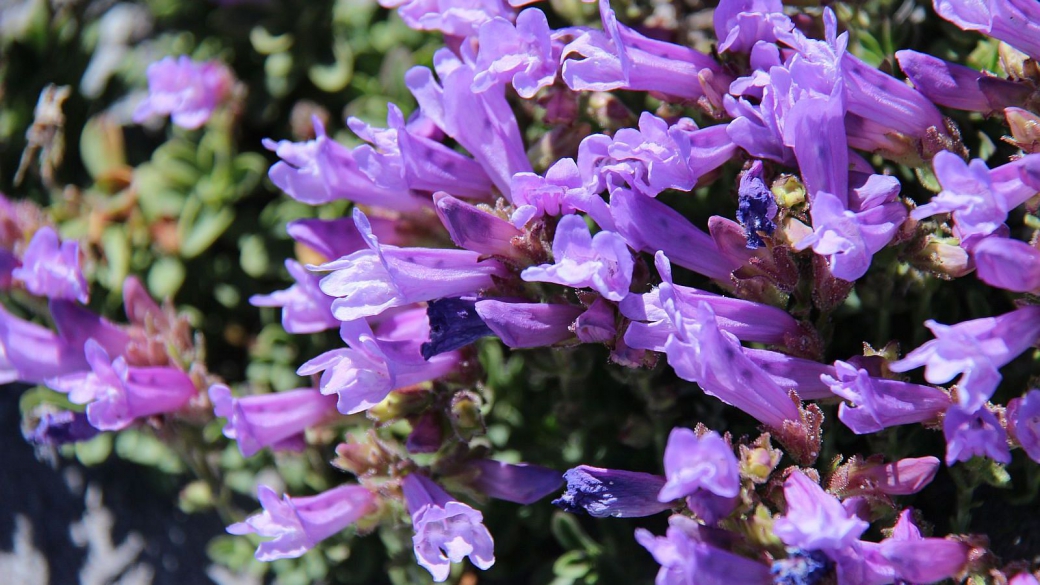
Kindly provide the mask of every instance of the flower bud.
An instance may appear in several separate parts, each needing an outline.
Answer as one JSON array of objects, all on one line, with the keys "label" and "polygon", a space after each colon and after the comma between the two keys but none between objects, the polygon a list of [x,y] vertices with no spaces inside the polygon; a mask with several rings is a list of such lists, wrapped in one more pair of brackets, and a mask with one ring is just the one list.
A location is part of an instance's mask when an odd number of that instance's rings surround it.
[{"label": "flower bud", "polygon": [[769,433],[764,433],[749,446],[745,445],[739,445],[740,463],[739,467],[741,477],[747,478],[756,484],[762,484],[766,482],[782,457],[783,452],[772,447]]},{"label": "flower bud", "polygon": [[383,423],[389,422],[421,412],[429,402],[429,394],[425,392],[396,391],[389,394],[387,398],[367,410],[367,414],[370,419]]},{"label": "flower bud", "polygon": [[1011,131],[1011,138],[1005,137],[1004,140],[1030,154],[1040,152],[1040,116],[1020,108],[1010,107],[1005,109],[1005,116]]},{"label": "flower bud", "polygon": [[806,191],[805,187],[797,177],[792,175],[780,175],[772,182],[771,189],[778,205],[785,208],[793,208],[805,202],[806,198]]},{"label": "flower bud", "polygon": [[969,255],[962,247],[948,242],[944,239],[933,234],[929,234],[925,239],[924,246],[920,248],[908,259],[911,264],[917,268],[928,272],[940,278],[947,279],[959,278],[969,273],[974,267]]},{"label": "flower bud", "polygon": [[1012,79],[1021,79],[1030,77],[1029,56],[1025,53],[1004,42],[1000,42],[998,46],[998,54],[1001,67],[1008,77]]},{"label": "flower bud", "polygon": [[390,449],[384,446],[375,435],[372,430],[366,435],[361,437],[349,436],[348,442],[339,444],[336,448],[336,458],[332,460],[333,466],[361,477],[372,475],[386,476],[390,474],[390,467],[396,458]]},{"label": "flower bud", "polygon": [[461,440],[467,441],[486,432],[486,428],[481,410],[483,403],[482,399],[475,393],[471,391],[462,391],[455,394],[452,398],[449,413],[450,421],[455,432]]}]

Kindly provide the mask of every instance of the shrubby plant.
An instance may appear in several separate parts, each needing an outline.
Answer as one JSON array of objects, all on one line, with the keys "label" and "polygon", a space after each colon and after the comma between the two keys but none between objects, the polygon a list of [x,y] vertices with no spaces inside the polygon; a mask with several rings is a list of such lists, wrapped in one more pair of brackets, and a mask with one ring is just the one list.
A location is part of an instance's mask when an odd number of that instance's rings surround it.
[{"label": "shrubby plant", "polygon": [[[215,536],[210,556],[235,570],[275,573],[279,582],[552,582],[882,585],[887,583],[1033,583],[1040,393],[1040,5],[1024,0],[784,5],[779,0],[722,0],[718,4],[337,1],[289,7],[276,1],[57,7],[26,2],[3,18],[5,133],[25,129],[24,150],[0,203],[0,380],[36,385],[21,397],[27,440],[91,465],[116,455],[184,477],[180,507],[192,511],[216,510],[230,535]],[[24,88],[12,81],[28,65],[78,41],[87,50],[54,71],[37,71]],[[64,160],[64,141],[77,129],[79,161]]]}]

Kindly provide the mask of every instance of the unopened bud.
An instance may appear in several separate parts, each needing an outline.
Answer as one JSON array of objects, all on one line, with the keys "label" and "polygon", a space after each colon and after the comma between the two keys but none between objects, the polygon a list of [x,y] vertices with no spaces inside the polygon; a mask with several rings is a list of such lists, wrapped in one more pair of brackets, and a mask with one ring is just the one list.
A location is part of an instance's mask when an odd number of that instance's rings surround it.
[{"label": "unopened bud", "polygon": [[467,441],[486,432],[486,428],[481,410],[483,403],[482,399],[475,393],[470,391],[462,391],[457,393],[452,397],[450,409],[450,420],[454,430],[461,440]]},{"label": "unopened bud", "polygon": [[782,457],[782,452],[772,447],[769,433],[763,433],[752,445],[739,445],[740,459],[740,476],[750,479],[754,484],[762,484],[767,482],[770,476]]},{"label": "unopened bud", "polygon": [[354,437],[348,437],[348,442],[339,444],[336,448],[336,458],[332,460],[333,466],[351,473],[360,478],[375,475],[384,476],[389,475],[390,467],[396,457],[375,437],[374,433],[370,433],[360,438]]},{"label": "unopened bud", "polygon": [[396,391],[390,393],[384,400],[371,408],[367,411],[367,416],[376,422],[385,423],[419,413],[426,408],[430,399],[429,393],[424,391],[417,392],[413,391]]},{"label": "unopened bud", "polygon": [[775,198],[778,205],[785,208],[793,208],[805,202],[806,198],[806,190],[804,185],[797,176],[783,174],[776,178],[771,185],[771,190]]},{"label": "unopened bud", "polygon": [[1022,79],[1029,78],[1031,73],[1034,68],[1027,63],[1029,56],[1004,42],[1000,42],[998,48],[999,59],[1001,67],[1008,77],[1012,79]]},{"label": "unopened bud", "polygon": [[1009,107],[1005,109],[1006,119],[1011,132],[1011,137],[1004,137],[1005,141],[1021,149],[1029,154],[1040,152],[1040,116],[1020,108]]},{"label": "unopened bud", "polygon": [[914,267],[946,280],[962,277],[973,270],[974,266],[968,253],[961,247],[933,234],[926,236],[926,243],[908,259]]}]

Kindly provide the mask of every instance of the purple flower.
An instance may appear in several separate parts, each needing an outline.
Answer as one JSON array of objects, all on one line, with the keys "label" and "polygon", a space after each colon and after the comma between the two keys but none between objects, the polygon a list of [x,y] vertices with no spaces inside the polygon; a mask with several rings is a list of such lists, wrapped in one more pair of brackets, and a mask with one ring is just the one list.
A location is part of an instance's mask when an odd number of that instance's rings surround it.
[{"label": "purple flower", "polygon": [[296,283],[286,290],[276,291],[267,295],[255,295],[249,298],[250,305],[261,307],[282,307],[282,325],[286,332],[294,334],[314,333],[338,327],[340,322],[332,313],[333,298],[322,292],[319,286],[320,276],[309,272],[295,260],[287,259],[284,264]]},{"label": "purple flower", "polygon": [[414,317],[423,321],[423,327],[408,339],[393,340],[378,338],[364,319],[342,323],[340,333],[348,348],[330,350],[306,362],[296,372],[304,377],[321,372],[320,391],[325,395],[338,394],[337,408],[344,414],[352,414],[366,410],[384,400],[391,391],[442,377],[455,370],[460,356],[453,351],[424,360],[419,347],[429,334],[428,325],[425,325],[425,310],[417,309]]},{"label": "purple flower", "polygon": [[833,397],[829,386],[821,380],[821,375],[835,375],[835,369],[830,365],[802,358],[797,358],[773,351],[745,348],[743,353],[766,373],[782,388],[795,390],[800,398],[804,400],[816,400]]},{"label": "purple flower", "polygon": [[430,327],[429,340],[422,344],[421,351],[423,358],[428,360],[434,356],[461,348],[483,337],[495,334],[481,318],[475,307],[476,301],[458,298],[453,299],[441,299],[428,302],[426,311]]},{"label": "purple flower", "polygon": [[401,18],[408,26],[416,30],[439,31],[447,35],[457,37],[470,37],[476,35],[481,25],[497,17],[511,19],[514,13],[509,4],[501,0],[380,0],[380,5],[389,9],[396,8]]},{"label": "purple flower", "polygon": [[598,468],[585,465],[581,465],[565,472],[563,476],[567,483],[566,492],[551,503],[571,513],[585,512],[594,517],[600,518],[609,517],[624,518],[650,516],[671,508],[671,502],[662,503],[657,498],[667,479],[660,476],[646,473],[620,470]]},{"label": "purple flower", "polygon": [[1012,399],[1007,406],[1008,429],[1029,457],[1035,461],[1040,462],[1040,390],[1033,389],[1020,398]]},{"label": "purple flower", "polygon": [[360,169],[352,151],[328,137],[323,124],[316,117],[313,121],[316,136],[314,140],[302,143],[264,139],[263,144],[267,149],[275,152],[281,161],[272,166],[269,172],[270,179],[277,187],[296,200],[311,205],[317,205],[338,200],[348,200],[362,204],[405,212],[416,211],[429,206],[429,201],[407,190],[379,187]]},{"label": "purple flower", "polygon": [[835,361],[834,366],[834,376],[822,375],[821,380],[830,387],[832,393],[850,401],[839,405],[838,418],[856,434],[870,434],[892,426],[934,420],[951,405],[951,399],[946,393],[936,388],[887,379],[870,377],[866,370],[842,361]]},{"label": "purple flower", "polygon": [[260,543],[255,554],[257,559],[263,561],[273,561],[278,559],[299,557],[325,539],[341,531],[376,510],[376,496],[360,485],[342,485],[313,496],[305,497],[291,497],[285,494],[280,500],[275,491],[263,484],[258,489],[258,498],[264,511],[227,527],[228,532],[235,535],[255,534],[275,539]]},{"label": "purple flower", "polygon": [[87,417],[93,426],[101,430],[120,430],[127,427],[139,418],[176,411],[185,406],[197,393],[194,383],[185,373],[170,367],[129,367],[124,358],[119,357],[112,361],[103,347],[92,338],[85,343],[85,356],[91,368],[90,372],[65,375],[47,380],[46,384],[53,389],[68,394],[70,401],[76,404],[87,404]]},{"label": "purple flower", "polygon": [[472,91],[482,92],[499,83],[511,83],[521,97],[529,100],[542,88],[550,86],[554,82],[559,62],[559,47],[554,52],[554,43],[545,13],[536,8],[527,8],[517,16],[515,26],[504,18],[495,18],[481,25],[478,36],[479,48]]},{"label": "purple flower", "polygon": [[19,380],[32,383],[38,383],[51,376],[70,372],[86,367],[82,355],[82,347],[65,343],[58,335],[46,328],[14,316],[0,306],[0,383],[7,383]]},{"label": "purple flower", "polygon": [[747,236],[747,248],[756,249],[765,244],[758,232],[772,235],[776,228],[773,218],[777,215],[778,209],[773,195],[762,179],[763,165],[761,161],[755,161],[750,168],[741,175],[738,191],[739,203],[737,213],[737,219],[745,229]]},{"label": "purple flower", "polygon": [[648,38],[619,23],[607,0],[600,0],[599,4],[604,31],[586,30],[564,47],[562,76],[567,86],[576,91],[607,91],[618,89],[653,92],[694,101],[704,98],[712,105],[721,106],[721,96],[729,82],[729,77],[712,58],[687,47]]},{"label": "purple flower", "polygon": [[481,93],[473,93],[472,88],[475,72],[471,59],[461,60],[447,48],[437,51],[434,57],[434,67],[440,80],[438,85],[428,67],[414,67],[406,73],[405,82],[415,97],[424,115],[446,134],[453,138],[473,156],[506,199],[510,200],[510,181],[515,173],[532,171],[515,116],[506,98],[503,86],[495,86]]},{"label": "purple flower", "polygon": [[37,445],[56,446],[88,440],[96,436],[100,432],[90,424],[85,413],[68,411],[46,412],[41,416],[38,424],[31,434],[26,436],[27,440]]},{"label": "purple flower", "polygon": [[842,56],[843,79],[845,83],[847,108],[849,112],[881,125],[892,132],[919,139],[925,138],[929,131],[946,132],[942,114],[927,97],[904,82],[871,66],[848,52]]},{"label": "purple flower", "polygon": [[611,192],[625,185],[644,195],[655,197],[665,189],[690,190],[695,186],[698,178],[728,161],[736,151],[736,146],[729,138],[723,125],[699,129],[690,118],[682,118],[670,127],[665,120],[644,111],[639,118],[639,128],[622,128],[611,137],[601,134],[594,134],[585,138],[579,146],[577,164],[588,193],[599,193],[605,189]]},{"label": "purple flower", "polygon": [[662,503],[685,497],[688,506],[704,521],[713,524],[731,512],[740,492],[739,464],[730,446],[718,434],[713,431],[699,437],[688,428],[673,428],[669,436],[664,455],[664,467],[667,481],[657,497]]},{"label": "purple flower", "polygon": [[402,248],[380,244],[363,212],[355,207],[353,218],[368,247],[337,260],[318,266],[316,270],[333,271],[320,282],[321,291],[335,298],[331,309],[338,320],[347,321],[377,315],[390,308],[447,297],[459,297],[492,287],[494,283],[491,275],[501,272],[501,265],[494,260],[482,261],[479,253],[466,250],[451,250],[416,248]]},{"label": "purple flower", "polygon": [[892,536],[873,548],[881,558],[898,582],[923,583],[931,583],[954,577],[962,572],[970,559],[970,547],[962,542],[940,538],[923,538],[912,520],[912,511],[908,509],[902,512],[892,532]]},{"label": "purple flower", "polygon": [[485,324],[510,348],[524,348],[548,346],[570,339],[574,336],[571,326],[582,312],[581,307],[571,305],[539,303],[515,303],[489,299],[477,301],[475,307],[476,311]]},{"label": "purple flower", "polygon": [[[797,160],[801,175],[814,210],[817,200],[821,193],[833,194],[835,199],[844,207],[848,184],[849,157],[844,118],[846,114],[844,85],[838,80],[830,95],[803,96],[797,99],[792,96],[792,105],[783,120],[784,143],[792,149]],[[797,83],[799,70],[792,63],[792,83]]]},{"label": "purple flower", "polygon": [[348,125],[357,135],[372,144],[357,147],[352,153],[360,171],[376,186],[394,192],[411,192],[416,194],[446,190],[461,197],[476,199],[491,199],[492,181],[477,162],[445,145],[422,134],[426,126],[433,122],[420,114],[414,117],[412,123],[406,125],[403,113],[395,104],[388,104],[387,129],[376,129],[356,118],[348,118]]},{"label": "purple flower", "polygon": [[521,274],[522,279],[529,282],[549,282],[577,288],[590,287],[609,300],[620,301],[628,294],[631,284],[634,261],[625,240],[615,232],[602,231],[592,236],[587,225],[581,217],[576,215],[566,215],[557,224],[552,250],[555,263],[551,265],[543,265],[526,268]]},{"label": "purple flower", "polygon": [[591,193],[584,187],[578,167],[572,158],[563,158],[552,165],[546,172],[544,177],[528,172],[517,173],[512,178],[510,187],[516,208],[510,220],[516,228],[521,228],[532,220],[548,215],[555,216],[574,213],[580,211],[587,213],[601,228],[614,231],[614,223],[608,206],[597,193]]},{"label": "purple flower", "polygon": [[656,253],[662,250],[673,263],[719,281],[728,283],[732,272],[740,267],[741,263],[723,254],[712,237],[692,224],[681,214],[664,203],[620,187],[611,193],[611,212],[618,232],[633,249],[641,252]]},{"label": "purple flower", "polygon": [[413,537],[414,550],[418,563],[429,571],[436,582],[447,580],[451,563],[459,563],[467,556],[475,566],[482,570],[490,568],[495,563],[493,539],[483,523],[482,513],[458,501],[431,480],[420,473],[413,473],[403,478],[402,489],[415,533]]},{"label": "purple flower", "polygon": [[943,428],[947,443],[946,464],[951,465],[958,461],[966,461],[975,456],[987,457],[995,461],[1006,464],[1012,462],[1008,445],[1006,432],[995,415],[983,406],[973,413],[958,407],[954,407],[948,410],[944,421]]},{"label": "purple flower", "polygon": [[186,55],[175,58],[171,56],[151,64],[147,69],[149,95],[136,109],[133,116],[134,121],[139,123],[155,115],[170,115],[174,124],[189,129],[196,129],[206,123],[215,110],[230,94],[234,79],[230,70],[222,63],[211,61],[196,64]]},{"label": "purple flower", "polygon": [[[627,128],[620,129],[613,137],[602,134],[592,134],[581,141],[578,153],[578,168],[586,188],[590,192],[597,193],[625,185],[645,195],[653,197],[668,188],[687,190],[693,185],[692,175],[682,159],[675,139],[684,131],[680,125],[669,130],[668,123],[648,112],[642,112],[639,122],[639,129]],[[694,126],[692,120],[688,120],[686,126]]]},{"label": "purple flower", "polygon": [[787,392],[745,355],[737,338],[731,334],[721,331],[714,312],[708,303],[700,301],[692,311],[680,312],[675,303],[665,304],[675,331],[669,335],[664,348],[670,365],[680,378],[697,383],[704,392],[734,406],[774,429],[782,429],[786,420],[796,424],[801,420],[798,407],[792,402]]},{"label": "purple flower", "polygon": [[1040,581],[1032,574],[1025,571],[1014,576],[1008,581],[1008,585],[1040,585]]},{"label": "purple flower", "polygon": [[787,513],[774,523],[774,532],[787,546],[809,551],[817,550],[828,551],[837,551],[850,546],[868,528],[868,523],[849,513],[836,498],[827,493],[817,484],[804,475],[801,471],[796,470],[788,476],[784,486],[784,493],[787,504]]},{"label": "purple flower", "polygon": [[814,232],[795,244],[795,250],[803,250],[811,246],[816,254],[827,257],[832,274],[837,278],[852,282],[863,276],[869,268],[873,255],[885,247],[894,236],[907,215],[906,207],[900,202],[885,203],[871,209],[855,212],[846,209],[839,198],[829,193],[821,191],[817,193],[812,203],[811,214]]},{"label": "purple flower", "polygon": [[438,216],[454,243],[460,247],[486,255],[495,255],[515,259],[523,259],[524,253],[513,244],[514,238],[519,241],[524,236],[521,231],[505,220],[490,212],[459,200],[443,192],[434,194],[435,208]]},{"label": "purple flower", "polygon": [[72,301],[60,300],[50,300],[49,307],[58,332],[53,332],[41,326],[13,316],[0,305],[0,380],[7,381],[19,380],[31,383],[43,383],[46,379],[84,370],[89,368],[83,349],[87,339],[95,339],[107,351],[113,354],[122,354],[129,341],[128,335],[120,328]]},{"label": "purple flower", "polygon": [[982,2],[969,0],[933,0],[935,11],[943,18],[953,23],[962,29],[978,31],[1005,42],[1027,54],[1034,59],[1040,59],[1040,6],[1031,0],[990,0]]},{"label": "purple flower", "polygon": [[669,526],[665,537],[656,537],[647,530],[640,528],[635,531],[635,540],[650,552],[661,567],[654,582],[658,585],[772,585],[769,567],[718,547],[703,535],[703,529],[694,520],[678,515],[669,518]]},{"label": "purple flower", "polygon": [[794,25],[783,13],[783,6],[781,0],[721,0],[714,13],[713,17],[719,52],[748,53],[760,40],[770,44],[777,40],[775,30],[789,31]]},{"label": "purple flower", "polygon": [[597,298],[588,308],[585,312],[578,316],[573,325],[575,334],[582,343],[610,343],[614,341],[617,335],[616,312],[613,305],[601,298]]},{"label": "purple flower", "polygon": [[80,266],[78,242],[72,241],[60,242],[58,235],[51,227],[43,226],[34,234],[24,254],[21,267],[16,268],[11,271],[12,278],[23,283],[28,291],[34,295],[57,299],[77,300],[85,305],[89,299],[89,289]]},{"label": "purple flower", "polygon": [[[367,247],[366,241],[351,217],[345,217],[331,220],[311,219],[301,219],[290,221],[286,227],[286,231],[295,241],[308,247],[328,259],[336,259]],[[373,216],[368,218],[373,233],[383,244],[402,245],[405,238],[398,234],[399,221],[393,218]]]},{"label": "purple flower", "polygon": [[844,198],[847,187],[848,151],[844,125],[846,96],[842,76],[842,60],[847,44],[847,33],[837,35],[837,19],[829,9],[824,12],[826,39],[822,41],[809,39],[797,29],[774,29],[777,39],[792,48],[782,55],[777,47],[759,42],[752,51],[751,63],[755,70],[750,77],[736,80],[729,90],[737,97],[727,96],[724,107],[735,120],[726,127],[730,138],[754,157],[771,159],[789,165],[797,161],[811,198],[819,191],[826,191]]},{"label": "purple flower", "polygon": [[934,479],[940,465],[939,459],[930,457],[908,458],[888,463],[875,462],[871,458],[864,462],[857,462],[847,474],[847,484],[841,491],[848,496],[854,496],[862,494],[908,495],[918,493]]},{"label": "purple flower", "polygon": [[215,384],[209,388],[209,398],[213,404],[215,416],[226,418],[228,422],[223,431],[225,437],[236,441],[243,456],[250,457],[265,447],[275,449],[294,448],[301,443],[300,436],[307,428],[318,424],[330,418],[330,414],[336,413],[336,400],[313,389],[300,389],[270,394],[249,396],[238,398],[232,396],[230,388],[222,384]]},{"label": "purple flower", "polygon": [[1024,180],[1024,174],[1035,172],[1040,165],[1040,155],[1030,155],[992,170],[980,159],[975,159],[967,164],[958,156],[948,151],[940,151],[932,161],[935,174],[943,190],[928,203],[917,208],[910,215],[917,221],[941,213],[952,213],[955,225],[955,233],[962,241],[992,234],[1002,227],[1010,211],[1034,195],[1037,190],[1028,186]]},{"label": "purple flower", "polygon": [[987,113],[998,111],[1010,106],[1022,104],[1028,99],[1029,89],[1021,84],[940,59],[930,55],[909,50],[904,50],[894,53],[901,68],[920,93],[936,104],[954,109]]},{"label": "purple flower", "polygon": [[669,259],[662,251],[655,254],[655,264],[662,279],[661,285],[650,292],[640,295],[629,295],[618,305],[622,314],[633,320],[625,334],[626,341],[631,347],[663,351],[669,336],[678,331],[669,310],[692,315],[700,303],[707,303],[714,311],[719,328],[741,340],[783,345],[789,336],[795,336],[798,332],[798,322],[785,311],[768,305],[723,296],[698,289],[673,284]]},{"label": "purple flower", "polygon": [[874,174],[871,169],[866,172],[850,171],[849,176],[848,209],[857,212],[865,211],[876,208],[885,204],[897,201],[901,188],[900,180],[888,175]]},{"label": "purple flower", "polygon": [[1016,292],[1034,292],[1040,290],[1040,250],[1026,243],[1006,238],[991,236],[983,239],[975,245],[972,251],[978,278],[992,286]]},{"label": "purple flower", "polygon": [[525,505],[531,504],[558,490],[563,483],[563,476],[556,470],[532,464],[510,464],[488,459],[481,459],[472,463],[479,473],[471,485],[477,490],[491,497]]},{"label": "purple flower", "polygon": [[943,325],[931,320],[924,322],[936,337],[913,351],[901,360],[889,364],[892,371],[905,372],[925,365],[925,379],[932,384],[947,383],[959,374],[963,374],[957,385],[957,401],[967,413],[975,412],[991,397],[1001,378],[998,369],[1012,360],[1034,344],[1040,334],[1040,306],[1027,306],[1000,316],[965,321],[951,326]]}]

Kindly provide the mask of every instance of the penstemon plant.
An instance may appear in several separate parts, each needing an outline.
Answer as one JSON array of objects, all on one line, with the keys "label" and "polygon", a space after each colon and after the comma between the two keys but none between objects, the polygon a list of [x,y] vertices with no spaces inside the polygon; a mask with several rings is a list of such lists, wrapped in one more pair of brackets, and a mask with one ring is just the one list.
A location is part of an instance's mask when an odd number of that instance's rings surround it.
[{"label": "penstemon plant", "polygon": [[[36,385],[22,397],[27,441],[83,460],[116,442],[117,454],[149,465],[168,457],[185,476],[181,508],[219,512],[229,532],[210,544],[211,557],[237,571],[275,572],[278,582],[636,583],[756,585],[874,585],[943,582],[1037,584],[1035,522],[1002,524],[999,518],[1035,514],[1040,462],[1040,304],[1040,196],[1040,5],[1033,0],[831,3],[731,0],[702,4],[385,0],[294,8],[262,0],[212,5],[211,38],[198,42],[178,29],[207,8],[158,2],[113,7],[97,20],[95,49],[76,99],[52,86],[40,97],[12,192],[28,196],[0,200],[0,381]],[[81,155],[88,178],[62,166],[63,101],[94,101],[116,86],[141,90],[82,123]],[[90,22],[88,13],[54,15],[43,31],[28,27],[5,42],[25,59],[63,22]],[[146,161],[123,144],[129,139],[160,143]],[[240,39],[235,17],[259,21]],[[135,455],[134,444],[150,446],[153,459]],[[329,112],[345,106],[345,130]]]}]

